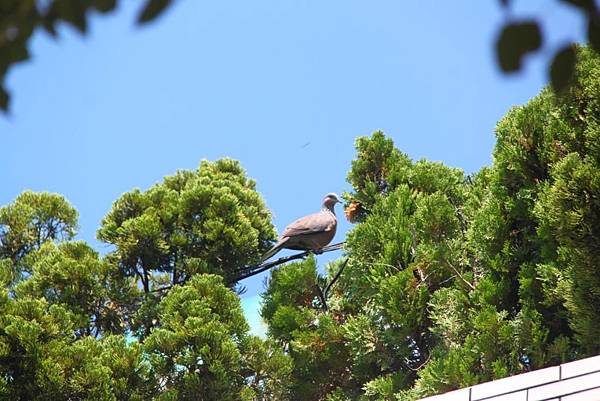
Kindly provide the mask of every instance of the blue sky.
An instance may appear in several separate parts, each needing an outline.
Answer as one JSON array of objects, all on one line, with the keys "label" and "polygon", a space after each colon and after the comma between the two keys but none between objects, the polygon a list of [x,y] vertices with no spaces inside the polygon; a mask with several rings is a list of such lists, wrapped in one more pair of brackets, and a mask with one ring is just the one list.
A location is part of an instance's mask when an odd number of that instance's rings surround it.
[{"label": "blue sky", "polygon": [[[226,156],[240,160],[265,198],[279,232],[293,219],[317,210],[325,192],[349,190],[345,178],[354,154],[354,138],[382,128],[413,159],[428,158],[472,172],[491,162],[495,123],[511,108],[536,95],[546,82],[548,59],[561,44],[584,37],[584,22],[576,10],[555,0],[514,0],[511,15],[539,17],[546,39],[542,53],[529,57],[521,74],[506,77],[497,69],[492,45],[506,15],[496,1],[300,0],[204,1],[180,0],[155,22],[140,28],[134,24],[139,2],[122,1],[119,9],[107,16],[94,16],[87,36],[83,37],[67,26],[61,27],[58,41],[39,31],[31,43],[32,60],[11,70],[6,84],[13,93],[11,114],[0,118],[0,204],[10,203],[24,189],[62,193],[80,212],[79,238],[89,241],[102,253],[107,247],[95,240],[95,230],[115,199],[135,187],[145,189],[178,169],[195,169],[203,158],[212,160]],[[251,321],[267,273],[247,280],[244,304]],[[343,220],[335,240],[342,240],[350,225]],[[322,261],[338,256],[329,254]]]}]

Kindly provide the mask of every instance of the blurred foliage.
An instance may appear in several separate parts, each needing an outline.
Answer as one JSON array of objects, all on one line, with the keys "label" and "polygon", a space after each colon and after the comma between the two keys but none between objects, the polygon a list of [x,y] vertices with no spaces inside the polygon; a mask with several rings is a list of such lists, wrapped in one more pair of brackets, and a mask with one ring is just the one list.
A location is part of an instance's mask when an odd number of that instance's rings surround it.
[{"label": "blurred foliage", "polygon": [[[507,17],[507,21],[502,28],[496,42],[496,53],[501,70],[506,73],[512,73],[521,70],[523,59],[526,55],[541,50],[543,45],[543,34],[538,21],[534,19],[518,19]],[[573,79],[575,70],[575,44],[565,44],[556,51],[548,68],[549,79],[553,90],[558,93],[565,91]],[[595,0],[558,0],[575,8],[580,12],[587,23],[587,41],[590,47],[600,53],[600,9]],[[506,14],[510,15],[509,9],[512,1],[508,0],[499,0],[500,5],[505,9]]]},{"label": "blurred foliage", "polygon": [[[86,34],[91,16],[96,13],[106,14],[113,11],[117,6],[117,0],[1,0],[0,5],[0,109],[8,112],[10,96],[4,85],[6,74],[14,64],[30,59],[29,48],[29,42],[35,32],[40,29],[45,31],[53,37],[57,37],[57,27],[64,23],[68,24],[74,28],[82,34]],[[170,5],[171,0],[146,0],[138,16],[138,23],[144,23],[154,20]]]},{"label": "blurred foliage", "polygon": [[[42,29],[55,38],[59,35],[57,29],[62,23],[70,25],[82,34],[86,33],[90,18],[97,13],[106,14],[114,11],[118,5],[118,0],[0,0],[0,109],[7,112],[10,106],[10,95],[5,86],[5,81],[8,71],[17,63],[29,60],[29,42],[34,33]],[[536,19],[519,19],[510,16],[511,0],[499,0],[499,4],[507,14],[506,22],[501,28],[496,43],[496,53],[501,70],[506,73],[512,73],[521,69],[524,57],[529,53],[536,52],[543,48],[543,33]],[[575,52],[573,44],[568,44],[556,51],[548,69],[550,82],[556,92],[563,92],[573,78],[575,59]],[[594,0],[555,0],[571,5],[581,12],[582,16],[587,22],[587,41],[591,47],[600,53],[600,10]],[[137,17],[137,24],[144,24],[154,20],[173,4],[174,0],[144,0]]]}]

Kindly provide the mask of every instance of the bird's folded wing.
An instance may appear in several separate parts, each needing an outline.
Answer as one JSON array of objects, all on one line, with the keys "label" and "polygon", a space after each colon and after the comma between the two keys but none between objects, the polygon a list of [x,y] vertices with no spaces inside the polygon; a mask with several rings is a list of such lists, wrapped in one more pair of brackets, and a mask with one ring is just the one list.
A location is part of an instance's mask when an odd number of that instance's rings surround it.
[{"label": "bird's folded wing", "polygon": [[282,237],[290,237],[298,235],[315,233],[329,231],[335,226],[335,218],[328,213],[316,213],[301,218],[288,225],[282,235]]}]

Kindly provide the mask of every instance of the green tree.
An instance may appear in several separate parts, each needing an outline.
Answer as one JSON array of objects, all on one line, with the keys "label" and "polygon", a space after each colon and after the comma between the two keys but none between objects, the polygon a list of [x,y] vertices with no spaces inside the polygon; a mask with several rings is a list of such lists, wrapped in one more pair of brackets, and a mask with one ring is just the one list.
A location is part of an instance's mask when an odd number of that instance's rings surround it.
[{"label": "green tree", "polygon": [[143,359],[142,348],[136,343],[127,345],[124,336],[107,336],[99,340],[89,336],[78,338],[73,336],[78,320],[77,316],[61,305],[48,303],[45,299],[25,297],[11,300],[3,290],[0,311],[0,398],[14,400],[90,400],[94,399],[107,400],[145,400],[150,393],[148,369]]},{"label": "green tree", "polygon": [[98,233],[98,238],[117,247],[113,255],[125,275],[138,278],[145,292],[150,292],[154,285],[174,284],[184,282],[197,273],[215,273],[223,276],[227,283],[233,283],[239,270],[249,264],[257,262],[276,235],[263,199],[255,190],[255,182],[248,178],[238,162],[227,158],[214,162],[203,161],[197,171],[181,171],[144,192],[137,189],[124,194],[113,204],[113,208],[103,220]]},{"label": "green tree", "polygon": [[335,314],[331,313],[324,313],[317,294],[316,286],[321,279],[317,274],[315,259],[311,258],[306,261],[291,263],[273,271],[266,291],[263,295],[263,305],[260,313],[269,326],[269,335],[289,354],[293,361],[291,388],[294,400],[310,400],[323,399],[330,392],[340,386],[347,386],[350,378],[348,374],[349,356],[343,333]]},{"label": "green tree", "polygon": [[109,333],[123,333],[126,329],[126,322],[128,309],[138,292],[131,280],[120,275],[116,266],[101,260],[96,252],[83,242],[64,242],[57,245],[53,243],[47,243],[27,258],[32,267],[31,276],[17,285],[14,290],[17,298],[25,297],[42,298],[52,304],[60,304],[74,314],[77,335],[97,335]]},{"label": "green tree", "polygon": [[[110,332],[123,332],[126,315],[120,306],[128,297],[133,287],[119,276],[116,267],[99,258],[98,254],[83,242],[71,242],[77,223],[77,212],[63,197],[53,194],[25,191],[11,204],[0,208],[0,247],[3,288],[0,297],[0,398],[13,400],[132,399],[147,399],[150,379],[143,361],[142,348],[137,344],[127,345],[124,336],[111,336]],[[103,338],[95,339],[101,333]]]},{"label": "green tree", "polygon": [[31,252],[39,248],[47,241],[58,241],[71,239],[75,234],[77,226],[78,213],[61,195],[46,193],[37,193],[30,191],[25,191],[18,196],[13,203],[0,208],[0,263],[4,271],[3,275],[6,283],[11,283],[20,279],[24,273],[30,273],[31,267],[23,263],[23,258]]},{"label": "green tree", "polygon": [[357,156],[347,177],[354,189],[346,195],[348,216],[357,223],[347,238],[344,258],[329,264],[321,274],[314,257],[273,269],[260,312],[269,325],[267,342],[249,335],[236,290],[237,278],[268,248],[275,233],[263,201],[237,161],[202,162],[198,171],[182,171],[145,191],[130,191],[116,201],[97,234],[115,249],[103,258],[82,241],[73,241],[78,213],[59,195],[25,192],[11,204],[0,208],[0,340],[0,399],[113,400],[184,400],[188,399],[261,400],[411,400],[600,352],[600,275],[598,269],[600,234],[600,55],[589,48],[578,48],[573,84],[561,94],[546,88],[526,105],[512,109],[497,125],[493,164],[470,176],[440,163],[410,160],[381,132],[356,140]]},{"label": "green tree", "polygon": [[469,177],[458,170],[424,160],[414,162],[394,147],[392,141],[380,132],[356,140],[357,156],[347,177],[354,190],[346,195],[349,215],[357,224],[348,235],[345,248],[349,263],[330,293],[326,309],[322,307],[317,287],[325,281],[311,261],[285,266],[273,272],[261,311],[269,324],[269,335],[287,349],[294,361],[294,394],[308,400],[411,400],[598,353],[599,349],[598,282],[599,217],[600,153],[600,55],[590,48],[578,48],[574,80],[567,91],[557,94],[548,88],[526,105],[512,109],[498,124],[493,165]]},{"label": "green tree", "polygon": [[[290,397],[289,380],[291,361],[275,343],[250,336],[237,294],[225,285],[221,276],[200,274],[192,270],[182,270],[179,277],[188,284],[164,288],[160,296],[144,299],[136,277],[125,272],[116,252],[102,258],[83,241],[72,241],[77,214],[61,196],[26,192],[13,203],[0,209],[3,219],[3,261],[5,289],[0,292],[0,398],[19,400],[42,399],[69,400],[222,399],[243,400],[285,400]],[[162,196],[179,195],[157,205],[167,216],[182,205],[184,213],[161,227],[163,238],[173,238],[182,226],[175,226],[179,221],[196,229],[183,234],[198,242],[186,243],[176,239],[180,254],[194,247],[202,248],[192,259],[196,266],[209,266],[201,257],[238,266],[258,257],[269,244],[261,235],[273,237],[273,229],[261,199],[254,189],[254,183],[246,178],[237,162],[225,160],[212,164],[203,162],[203,171],[198,173],[186,172],[164,179],[170,191],[154,189],[148,199],[155,200]],[[139,318],[141,304],[141,310],[155,321],[145,332],[146,338],[131,336],[132,321]],[[178,184],[187,185],[187,191],[174,192]],[[239,248],[226,247],[224,242],[237,243]],[[200,232],[209,237],[200,242]],[[115,229],[119,233],[141,233]],[[138,222],[129,222],[124,225],[130,227]],[[110,217],[114,219],[118,212],[113,211]],[[21,273],[15,281],[15,270]]]},{"label": "green tree", "polygon": [[185,282],[197,273],[212,273],[221,275],[229,286],[235,286],[238,276],[245,266],[258,262],[260,256],[269,246],[275,235],[269,212],[255,188],[255,182],[248,178],[238,162],[230,159],[224,159],[214,162],[203,161],[197,171],[180,171],[144,192],[136,189],[121,196],[104,219],[98,233],[98,238],[117,247],[107,258],[117,265],[124,276],[138,280],[145,295],[138,303],[142,306],[132,321],[139,334],[146,334],[156,318],[156,306],[164,289],[176,284]]},{"label": "green tree", "polygon": [[153,370],[160,381],[161,394],[157,399],[182,400],[223,400],[286,399],[286,391],[289,362],[282,352],[254,337],[248,336],[248,326],[244,318],[238,296],[224,285],[221,276],[198,274],[184,285],[174,287],[159,305],[159,324],[146,339],[145,344]]}]

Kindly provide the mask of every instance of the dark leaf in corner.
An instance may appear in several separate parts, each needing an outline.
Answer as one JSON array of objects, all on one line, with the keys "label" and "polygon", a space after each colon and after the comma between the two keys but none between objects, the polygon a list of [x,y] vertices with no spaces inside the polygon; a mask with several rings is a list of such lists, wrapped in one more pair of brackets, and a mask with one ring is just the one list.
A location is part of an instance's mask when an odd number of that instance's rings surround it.
[{"label": "dark leaf in corner", "polygon": [[57,20],[61,19],[68,22],[76,28],[82,33],[86,33],[87,27],[86,12],[87,4],[78,0],[55,0],[52,4],[49,14],[55,16]]},{"label": "dark leaf in corner", "polygon": [[46,32],[50,34],[51,36],[56,38],[57,36],[56,27],[55,29],[56,17],[53,15],[48,15],[44,17],[43,17],[41,23]]},{"label": "dark leaf in corner", "polygon": [[110,11],[114,9],[116,5],[116,0],[93,0],[93,5],[95,9],[103,13],[109,12]]},{"label": "dark leaf in corner", "polygon": [[564,2],[574,6],[585,10],[588,12],[594,11],[595,7],[594,0],[561,0]]},{"label": "dark leaf in corner", "polygon": [[542,38],[539,27],[536,21],[521,21],[505,25],[500,35],[496,44],[498,60],[501,68],[504,72],[513,72],[519,70],[521,66],[522,57],[527,53],[538,49],[542,43]]},{"label": "dark leaf in corner", "polygon": [[9,111],[8,110],[9,102],[9,96],[4,87],[0,85],[0,109],[1,109],[5,112]]},{"label": "dark leaf in corner", "polygon": [[0,48],[0,64],[4,65],[8,65],[28,60],[30,57],[29,52],[24,41],[20,42],[17,42],[6,45]]},{"label": "dark leaf in corner", "polygon": [[576,53],[574,45],[569,45],[558,52],[555,56],[550,67],[550,77],[552,86],[555,92],[558,93],[562,92],[567,88],[575,70]]},{"label": "dark leaf in corner", "polygon": [[150,21],[154,19],[162,13],[170,4],[173,0],[148,0],[145,5],[142,11],[138,17],[138,23],[145,23]]},{"label": "dark leaf in corner", "polygon": [[600,11],[597,11],[589,15],[588,30],[588,40],[591,46],[596,52],[600,53]]}]

